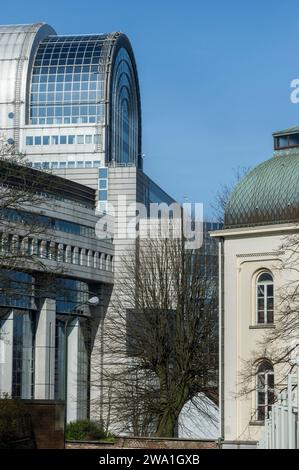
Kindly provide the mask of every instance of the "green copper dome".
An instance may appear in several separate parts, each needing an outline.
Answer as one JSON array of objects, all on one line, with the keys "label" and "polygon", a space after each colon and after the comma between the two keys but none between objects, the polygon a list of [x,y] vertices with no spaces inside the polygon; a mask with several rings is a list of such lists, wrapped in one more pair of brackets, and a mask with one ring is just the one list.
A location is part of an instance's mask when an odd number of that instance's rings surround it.
[{"label": "green copper dome", "polygon": [[230,197],[225,212],[225,228],[295,222],[299,222],[299,154],[297,148],[295,154],[286,154],[279,156],[275,156],[259,165],[251,171],[237,184]]}]

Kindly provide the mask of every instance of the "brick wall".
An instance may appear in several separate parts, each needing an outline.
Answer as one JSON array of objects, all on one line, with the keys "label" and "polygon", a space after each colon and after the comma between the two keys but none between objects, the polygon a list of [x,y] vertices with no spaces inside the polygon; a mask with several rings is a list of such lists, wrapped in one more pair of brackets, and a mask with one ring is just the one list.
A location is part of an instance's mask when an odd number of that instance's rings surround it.
[{"label": "brick wall", "polygon": [[31,419],[31,423],[34,441],[37,449],[64,449],[64,403],[59,401],[45,400],[22,400],[27,409]]},{"label": "brick wall", "polygon": [[114,443],[100,442],[88,441],[84,442],[74,441],[68,441],[66,444],[66,449],[214,449],[218,448],[218,442],[211,440],[202,440],[180,439],[145,438],[135,437],[119,437],[115,439]]}]

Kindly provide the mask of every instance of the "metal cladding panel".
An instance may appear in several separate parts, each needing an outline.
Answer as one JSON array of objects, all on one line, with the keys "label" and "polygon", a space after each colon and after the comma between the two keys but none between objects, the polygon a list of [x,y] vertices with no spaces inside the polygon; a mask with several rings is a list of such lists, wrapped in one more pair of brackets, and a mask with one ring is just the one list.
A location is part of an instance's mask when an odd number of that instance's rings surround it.
[{"label": "metal cladding panel", "polygon": [[26,99],[28,76],[28,66],[38,44],[45,36],[55,33],[50,26],[40,23],[29,25],[20,25],[0,26],[0,126],[4,138],[11,138],[15,141],[17,148],[19,147],[20,133],[20,126],[25,125]]},{"label": "metal cladding panel", "polygon": [[225,228],[297,222],[299,221],[299,154],[288,154],[286,151],[285,156],[273,157],[259,165],[247,174],[236,186],[231,194],[225,210]]}]

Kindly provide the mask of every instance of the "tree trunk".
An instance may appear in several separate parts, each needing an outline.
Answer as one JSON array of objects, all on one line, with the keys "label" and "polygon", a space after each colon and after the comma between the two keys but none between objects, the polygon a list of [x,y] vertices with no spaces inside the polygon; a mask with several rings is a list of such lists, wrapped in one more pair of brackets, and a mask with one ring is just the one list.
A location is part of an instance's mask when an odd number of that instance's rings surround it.
[{"label": "tree trunk", "polygon": [[161,417],[158,422],[157,429],[155,435],[157,437],[169,437],[167,438],[175,437],[175,433],[176,417],[174,413],[169,411],[170,410],[166,410],[164,414]]},{"label": "tree trunk", "polygon": [[[180,384],[175,386],[175,390],[170,395],[168,391],[168,395],[177,397],[172,401],[171,407],[167,406],[167,403],[169,406],[169,401],[164,400],[161,404],[161,409],[165,409],[163,413],[159,418],[156,433],[155,432],[156,437],[175,437],[175,429],[177,420],[180,413],[183,407],[187,400],[189,393],[189,389],[188,384],[184,382]],[[162,393],[162,398],[164,395]]]}]

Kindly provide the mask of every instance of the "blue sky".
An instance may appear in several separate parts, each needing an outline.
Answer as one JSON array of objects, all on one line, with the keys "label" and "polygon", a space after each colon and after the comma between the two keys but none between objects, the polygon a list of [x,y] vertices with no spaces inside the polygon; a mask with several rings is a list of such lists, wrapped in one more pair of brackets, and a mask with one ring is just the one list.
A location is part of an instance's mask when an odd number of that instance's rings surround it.
[{"label": "blue sky", "polygon": [[299,3],[292,0],[246,0],[213,0],[87,0],[83,1],[53,0],[46,2],[31,0],[24,1],[14,0],[1,4],[1,23],[6,24],[42,21],[51,24],[58,34],[95,33],[121,30],[129,36],[136,56],[141,90],[143,118],[143,151],[145,155],[145,171],[173,196],[182,202],[186,196],[190,201],[204,202],[206,217],[212,214],[211,205],[218,187],[233,180],[233,168],[253,166],[270,157],[272,152],[272,131],[299,124],[299,104],[295,105],[290,102],[290,81],[299,77],[299,29],[298,25]]}]

